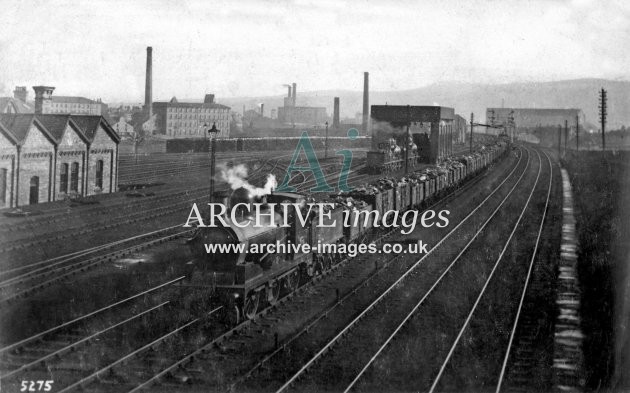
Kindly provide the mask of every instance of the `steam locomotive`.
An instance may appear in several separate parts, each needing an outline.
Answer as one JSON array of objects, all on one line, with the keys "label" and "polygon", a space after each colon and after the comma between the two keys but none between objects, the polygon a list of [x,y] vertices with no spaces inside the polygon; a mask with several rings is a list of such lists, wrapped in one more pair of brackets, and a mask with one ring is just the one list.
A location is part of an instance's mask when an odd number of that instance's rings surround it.
[{"label": "steam locomotive", "polygon": [[[194,287],[207,289],[213,299],[222,304],[226,316],[231,323],[237,323],[243,319],[253,319],[262,304],[275,304],[282,295],[293,291],[303,282],[321,274],[344,259],[344,255],[316,251],[305,253],[287,250],[283,253],[251,253],[254,244],[309,244],[314,248],[319,244],[360,244],[368,241],[379,229],[360,221],[354,226],[323,227],[316,224],[315,215],[307,216],[304,226],[297,217],[301,208],[309,198],[306,194],[284,192],[274,192],[264,198],[268,204],[290,203],[286,218],[276,212],[259,215],[262,225],[254,225],[255,218],[247,216],[245,209],[240,217],[252,220],[249,225],[237,225],[226,217],[226,226],[197,228],[188,243],[194,259],[189,263],[190,270],[187,274]],[[487,146],[479,152],[445,161],[439,165],[411,173],[402,179],[383,178],[376,182],[349,192],[329,196],[335,207],[325,213],[338,223],[343,223],[344,211],[349,209],[366,212],[377,210],[381,215],[390,210],[402,212],[411,209],[421,210],[478,173],[507,152],[507,144],[501,142]],[[227,204],[252,203],[247,190],[239,189],[234,192]],[[229,252],[207,253],[205,244],[219,244],[232,247]],[[271,225],[275,222],[289,223],[288,227]]]}]

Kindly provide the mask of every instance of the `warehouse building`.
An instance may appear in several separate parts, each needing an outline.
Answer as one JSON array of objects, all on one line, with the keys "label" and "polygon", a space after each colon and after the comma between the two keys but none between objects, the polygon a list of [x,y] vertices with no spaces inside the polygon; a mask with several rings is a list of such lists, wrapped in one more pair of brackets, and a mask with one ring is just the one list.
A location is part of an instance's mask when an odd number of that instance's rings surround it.
[{"label": "warehouse building", "polygon": [[107,106],[99,100],[92,100],[84,97],[72,96],[53,96],[54,87],[50,86],[34,86],[35,96],[35,113],[50,114],[63,114],[86,115],[101,115],[107,113]]},{"label": "warehouse building", "polygon": [[284,100],[284,106],[277,109],[277,115],[278,121],[285,124],[297,125],[322,125],[328,121],[328,115],[325,107],[319,107],[297,106],[297,84],[293,82],[292,86],[287,84],[288,89],[288,93]]},{"label": "warehouse building", "polygon": [[0,114],[0,208],[13,207],[62,200],[68,197],[83,196],[113,192],[117,190],[118,135],[101,116],[83,116],[40,114]]},{"label": "warehouse building", "polygon": [[[486,113],[486,121],[488,125],[497,126],[501,126],[508,125],[511,119],[513,119],[515,127],[517,133],[528,133],[538,128],[564,126],[566,120],[569,126],[574,126],[577,118],[581,124],[584,124],[585,118],[582,110],[575,108],[566,109],[552,108],[487,108]],[[501,132],[502,128],[488,128],[486,132],[496,134]]]},{"label": "warehouse building", "polygon": [[206,94],[205,98],[203,103],[179,102],[174,96],[169,102],[154,102],[152,105],[152,112],[155,116],[155,135],[163,135],[170,138],[207,138],[206,131],[214,124],[220,132],[216,136],[220,138],[228,138],[230,130],[230,107],[223,105],[214,102],[214,94]]}]

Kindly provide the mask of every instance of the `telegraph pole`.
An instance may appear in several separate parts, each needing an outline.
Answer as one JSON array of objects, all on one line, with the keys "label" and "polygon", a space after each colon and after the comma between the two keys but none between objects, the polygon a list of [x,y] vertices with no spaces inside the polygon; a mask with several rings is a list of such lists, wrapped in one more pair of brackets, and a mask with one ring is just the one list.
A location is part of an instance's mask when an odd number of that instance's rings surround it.
[{"label": "telegraph pole", "polygon": [[474,152],[473,151],[473,131],[474,113],[471,113],[470,124],[470,139],[469,143],[470,145],[470,153]]},{"label": "telegraph pole", "polygon": [[509,134],[511,143],[514,143],[515,126],[514,115],[514,110],[510,111],[508,118],[508,129],[510,130]]},{"label": "telegraph pole", "polygon": [[328,157],[328,131],[329,125],[327,120],[325,124],[326,129],[325,140],[325,159],[329,158]]},{"label": "telegraph pole", "polygon": [[600,103],[599,107],[600,111],[600,117],[602,136],[602,150],[605,150],[605,131],[607,112],[607,91],[602,88],[600,92]]},{"label": "telegraph pole", "polygon": [[558,125],[558,150],[559,158],[561,155],[562,135],[562,129],[561,125]]},{"label": "telegraph pole", "polygon": [[566,118],[564,121],[564,154],[567,154],[567,146],[569,138],[569,122]]},{"label": "telegraph pole", "polygon": [[579,149],[579,115],[576,115],[576,151],[580,150]]}]

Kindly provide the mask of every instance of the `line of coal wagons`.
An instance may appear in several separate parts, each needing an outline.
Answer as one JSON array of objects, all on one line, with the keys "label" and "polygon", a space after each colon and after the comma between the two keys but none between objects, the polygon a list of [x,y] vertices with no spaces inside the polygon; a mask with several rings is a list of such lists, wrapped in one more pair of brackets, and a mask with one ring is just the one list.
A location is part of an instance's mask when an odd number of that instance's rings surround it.
[{"label": "line of coal wagons", "polygon": [[[364,211],[378,210],[380,218],[388,211],[393,210],[403,212],[412,209],[422,209],[461,185],[463,181],[475,175],[507,152],[507,144],[503,142],[489,145],[484,145],[481,150],[470,154],[466,154],[444,161],[438,165],[413,172],[400,179],[386,177],[379,179],[376,183],[334,196],[333,201],[344,207]],[[370,221],[366,227],[364,221],[359,219],[359,225],[345,228],[344,239],[346,243],[359,241],[367,236],[368,228],[372,226]],[[323,242],[334,242],[333,238],[321,235],[319,240]]]}]

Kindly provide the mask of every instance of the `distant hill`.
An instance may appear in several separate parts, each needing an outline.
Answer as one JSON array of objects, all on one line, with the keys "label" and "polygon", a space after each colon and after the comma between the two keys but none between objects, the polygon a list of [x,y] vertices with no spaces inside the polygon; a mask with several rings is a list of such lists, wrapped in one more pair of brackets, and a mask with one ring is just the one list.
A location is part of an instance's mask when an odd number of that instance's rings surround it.
[{"label": "distant hill", "polygon": [[[485,108],[490,107],[502,107],[502,99],[505,107],[578,108],[583,110],[589,123],[598,124],[598,104],[599,90],[603,87],[608,91],[609,103],[607,129],[616,129],[623,125],[630,126],[630,81],[620,81],[600,79],[578,79],[565,81],[498,84],[494,85],[457,82],[438,83],[416,89],[396,91],[372,91],[370,95],[370,104],[423,105],[438,105],[454,107],[458,113],[468,119],[473,111],[477,120],[485,120]],[[342,90],[310,91],[300,91],[298,83],[298,106],[326,106],[331,117],[334,96],[340,96],[341,117],[354,117],[357,112],[361,112],[362,104],[362,92]],[[219,102],[231,106],[233,110],[241,112],[243,104],[249,109],[256,107],[260,103],[265,103],[265,114],[269,116],[270,110],[283,105],[283,95],[263,97],[218,98]]]}]

